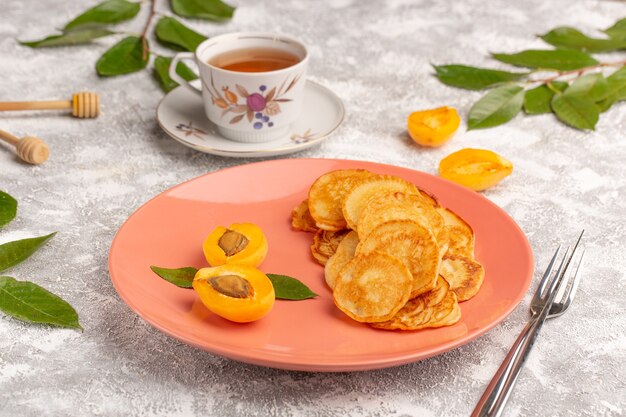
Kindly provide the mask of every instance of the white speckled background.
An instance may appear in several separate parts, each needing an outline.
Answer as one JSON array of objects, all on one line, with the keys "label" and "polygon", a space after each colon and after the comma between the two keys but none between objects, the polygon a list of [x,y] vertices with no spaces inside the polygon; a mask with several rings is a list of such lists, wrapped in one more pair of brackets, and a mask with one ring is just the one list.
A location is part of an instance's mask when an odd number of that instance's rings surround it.
[{"label": "white speckled background", "polygon": [[[85,333],[26,325],[0,314],[0,416],[130,415],[145,416],[467,416],[526,320],[529,296],[503,324],[472,343],[430,360],[380,371],[337,374],[287,372],[233,362],[177,342],[146,324],[118,298],[106,270],[109,245],[117,229],[139,205],[171,186],[205,173],[248,161],[204,155],[184,147],[161,132],[153,117],[162,93],[147,72],[100,80],[93,71],[96,59],[115,39],[103,39],[90,46],[32,50],[18,45],[14,38],[31,39],[49,33],[93,3],[62,0],[2,0],[0,19],[0,100],[62,98],[86,88],[102,93],[104,114],[96,120],[79,120],[56,113],[0,114],[0,128],[21,135],[38,135],[50,143],[51,159],[39,168],[22,164],[0,144],[0,187],[20,200],[19,218],[0,232],[0,242],[59,230],[59,234],[29,261],[6,272],[7,276],[35,281],[70,301],[79,312]],[[295,34],[311,47],[311,77],[344,98],[349,118],[325,144],[293,157],[340,157],[389,163],[434,173],[440,158],[463,147],[487,147],[514,161],[514,175],[484,194],[511,214],[527,234],[541,270],[561,238],[570,241],[584,225],[588,255],[584,279],[571,312],[546,325],[507,408],[505,416],[618,416],[626,414],[626,324],[624,272],[626,268],[626,104],[620,104],[602,117],[595,133],[583,133],[564,127],[550,116],[520,117],[500,128],[467,133],[463,125],[453,140],[440,149],[424,150],[411,144],[404,132],[405,117],[412,111],[443,105],[456,106],[464,116],[480,94],[446,87],[433,78],[430,63],[461,63],[498,66],[487,58],[488,51],[514,51],[543,45],[532,36],[559,25],[573,25],[591,32],[626,16],[626,3],[615,1],[401,1],[387,2],[339,0],[324,2],[298,0],[254,1],[239,0],[235,18],[225,26],[189,20],[189,25],[209,35],[238,30],[264,30]],[[131,31],[140,30],[146,11],[135,21],[122,26]]]}]

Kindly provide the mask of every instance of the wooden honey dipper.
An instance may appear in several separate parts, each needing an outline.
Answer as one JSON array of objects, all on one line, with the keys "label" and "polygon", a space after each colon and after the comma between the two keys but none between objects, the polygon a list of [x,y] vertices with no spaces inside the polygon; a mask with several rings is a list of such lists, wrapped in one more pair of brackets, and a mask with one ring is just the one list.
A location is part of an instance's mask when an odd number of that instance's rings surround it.
[{"label": "wooden honey dipper", "polygon": [[92,92],[79,92],[74,94],[71,100],[41,101],[7,102],[0,102],[0,111],[31,110],[54,110],[71,109],[72,115],[79,118],[94,118],[98,116],[100,112],[100,103],[99,94]]},{"label": "wooden honey dipper", "polygon": [[12,145],[16,148],[17,155],[24,161],[31,164],[40,164],[47,160],[49,155],[49,149],[46,143],[42,140],[38,138],[30,136],[23,137],[21,139],[5,131],[0,130],[0,139],[1,139]]}]

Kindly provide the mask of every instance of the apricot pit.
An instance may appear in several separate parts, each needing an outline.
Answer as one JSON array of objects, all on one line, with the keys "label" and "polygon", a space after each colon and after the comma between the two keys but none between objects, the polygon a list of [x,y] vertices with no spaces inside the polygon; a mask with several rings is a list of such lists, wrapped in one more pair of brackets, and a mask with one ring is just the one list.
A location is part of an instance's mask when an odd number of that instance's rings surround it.
[{"label": "apricot pit", "polygon": [[198,294],[203,304],[212,312],[228,320],[242,323],[254,321],[263,317],[272,309],[275,299],[275,291],[269,278],[261,271],[251,266],[226,264],[220,266],[200,269],[196,274],[192,286]]},{"label": "apricot pit", "polygon": [[256,267],[261,264],[267,255],[268,247],[267,240],[260,228],[256,225],[251,223],[236,223],[227,227],[219,226],[211,232],[204,242],[203,247],[204,254],[208,262],[212,266],[217,266],[227,264],[247,265]]}]

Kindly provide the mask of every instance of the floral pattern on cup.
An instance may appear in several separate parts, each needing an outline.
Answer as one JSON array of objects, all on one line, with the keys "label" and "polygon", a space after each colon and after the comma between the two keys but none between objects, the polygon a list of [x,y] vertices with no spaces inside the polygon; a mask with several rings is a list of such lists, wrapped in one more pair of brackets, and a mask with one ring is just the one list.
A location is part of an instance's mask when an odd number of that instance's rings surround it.
[{"label": "floral pattern on cup", "polygon": [[257,91],[249,92],[242,86],[237,83],[233,89],[228,86],[223,86],[220,91],[215,86],[211,78],[211,86],[206,86],[211,95],[213,105],[222,109],[222,118],[231,112],[234,116],[230,119],[229,124],[237,124],[245,118],[251,123],[254,129],[261,129],[264,127],[272,128],[274,124],[271,117],[281,113],[281,103],[287,103],[293,100],[283,97],[300,81],[300,75],[298,75],[289,82],[286,78],[278,89],[275,86],[270,89],[265,85],[260,85]]}]

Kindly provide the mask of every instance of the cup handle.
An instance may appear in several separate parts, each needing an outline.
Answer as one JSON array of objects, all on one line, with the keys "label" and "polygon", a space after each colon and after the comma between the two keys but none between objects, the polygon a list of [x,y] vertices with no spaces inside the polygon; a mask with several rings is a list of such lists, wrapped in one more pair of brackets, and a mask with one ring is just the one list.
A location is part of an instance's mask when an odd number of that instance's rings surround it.
[{"label": "cup handle", "polygon": [[177,66],[180,61],[189,60],[193,61],[195,66],[194,53],[188,52],[183,52],[176,54],[171,63],[169,69],[169,75],[171,79],[175,81],[179,84],[185,87],[189,90],[202,97],[202,91],[192,85],[186,80],[177,74],[176,70]]}]

